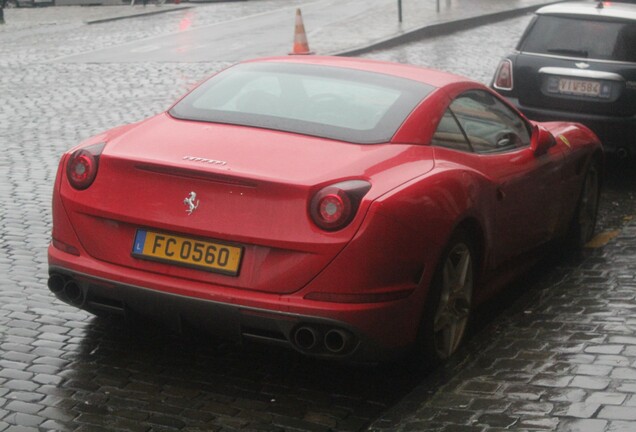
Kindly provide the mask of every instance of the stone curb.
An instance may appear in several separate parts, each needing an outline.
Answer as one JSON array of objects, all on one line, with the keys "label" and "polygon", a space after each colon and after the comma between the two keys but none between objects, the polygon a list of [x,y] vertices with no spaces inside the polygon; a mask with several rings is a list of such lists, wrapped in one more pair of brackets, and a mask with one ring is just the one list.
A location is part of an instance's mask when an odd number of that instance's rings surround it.
[{"label": "stone curb", "polygon": [[450,33],[461,30],[464,30],[520,16],[530,12],[533,12],[541,7],[557,2],[550,1],[542,4],[525,7],[467,18],[447,21],[440,23],[426,25],[406,32],[388,37],[369,44],[351,49],[333,53],[332,55],[341,56],[357,56],[374,50],[391,48],[403,44],[415,41],[420,39],[434,37]]},{"label": "stone curb", "polygon": [[196,6],[183,6],[167,9],[162,9],[158,10],[127,15],[115,16],[107,18],[98,19],[85,21],[84,23],[88,25],[94,24],[98,24],[115,21],[131,18],[138,18],[138,17],[154,15],[171,12],[180,11],[192,8]]}]

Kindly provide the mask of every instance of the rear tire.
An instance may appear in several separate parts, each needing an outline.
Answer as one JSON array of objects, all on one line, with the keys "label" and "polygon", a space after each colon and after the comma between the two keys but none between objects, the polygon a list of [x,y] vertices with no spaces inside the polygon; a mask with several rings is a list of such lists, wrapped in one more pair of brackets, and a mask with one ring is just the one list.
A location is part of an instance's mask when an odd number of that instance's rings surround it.
[{"label": "rear tire", "polygon": [[600,195],[600,167],[598,162],[593,160],[587,170],[583,183],[581,192],[573,220],[570,229],[570,243],[576,248],[581,248],[593,238],[597,219]]},{"label": "rear tire", "polygon": [[460,231],[453,236],[445,249],[433,279],[420,324],[418,347],[425,360],[431,367],[447,359],[457,351],[464,339],[468,329],[471,316],[475,281],[475,250],[469,236]]}]

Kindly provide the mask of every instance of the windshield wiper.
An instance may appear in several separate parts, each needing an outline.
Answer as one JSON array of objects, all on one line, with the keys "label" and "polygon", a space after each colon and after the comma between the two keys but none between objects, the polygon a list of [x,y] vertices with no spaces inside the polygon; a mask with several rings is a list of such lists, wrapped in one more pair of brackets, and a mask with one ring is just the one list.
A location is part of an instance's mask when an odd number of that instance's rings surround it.
[{"label": "windshield wiper", "polygon": [[576,57],[580,57],[587,58],[588,56],[588,51],[584,50],[579,50],[563,48],[555,48],[546,50],[550,53],[567,55]]}]

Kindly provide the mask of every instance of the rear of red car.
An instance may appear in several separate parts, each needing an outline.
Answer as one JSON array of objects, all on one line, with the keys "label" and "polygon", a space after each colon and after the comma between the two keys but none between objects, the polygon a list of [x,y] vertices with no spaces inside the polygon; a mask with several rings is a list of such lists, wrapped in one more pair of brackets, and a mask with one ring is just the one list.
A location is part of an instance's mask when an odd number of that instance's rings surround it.
[{"label": "rear of red car", "polygon": [[[340,117],[327,117],[326,137],[300,132],[315,131],[316,125],[299,114],[276,130],[258,124],[242,125],[237,122],[264,121],[254,98],[247,109],[211,110],[228,116],[216,121],[206,121],[200,104],[210,93],[195,91],[171,110],[137,125],[124,127],[90,139],[61,158],[53,198],[53,239],[49,249],[50,289],[62,300],[95,313],[139,313],[181,325],[190,322],[230,339],[251,338],[293,346],[302,352],[326,356],[367,358],[398,351],[413,340],[421,305],[410,297],[421,280],[428,244],[413,245],[412,231],[386,210],[396,199],[390,192],[433,169],[430,147],[385,143],[402,123],[397,114],[386,138],[377,134],[376,125],[359,124],[355,131],[345,128]],[[360,93],[368,110],[391,104],[393,96],[410,98],[407,115],[431,88],[413,84],[417,90],[384,93],[373,85]],[[249,69],[226,79],[261,79]],[[328,101],[316,96],[314,114]],[[351,134],[361,138],[362,142],[346,142]],[[227,81],[213,100],[222,99]],[[281,81],[294,86],[294,76]],[[383,316],[402,317],[387,323]],[[329,83],[335,89],[340,77]],[[210,84],[213,91],[219,80]]]}]

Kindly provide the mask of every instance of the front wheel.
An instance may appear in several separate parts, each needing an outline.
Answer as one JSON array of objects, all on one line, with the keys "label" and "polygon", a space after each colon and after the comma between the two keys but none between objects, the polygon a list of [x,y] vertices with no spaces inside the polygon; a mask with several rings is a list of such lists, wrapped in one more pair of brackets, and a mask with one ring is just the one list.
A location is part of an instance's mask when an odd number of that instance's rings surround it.
[{"label": "front wheel", "polygon": [[431,363],[436,364],[448,358],[457,351],[466,334],[471,314],[475,276],[475,255],[473,247],[467,236],[460,234],[453,237],[446,248],[434,277],[426,304],[420,327],[420,347],[425,358]]}]

